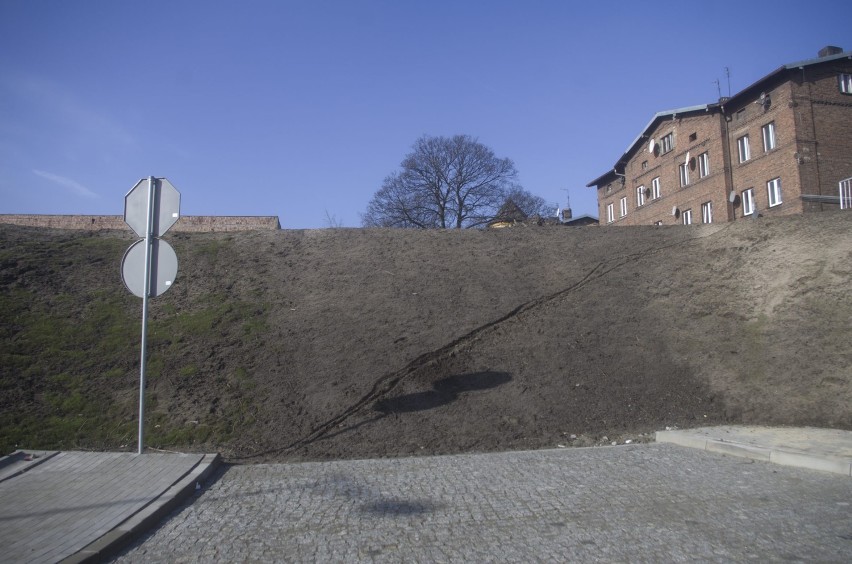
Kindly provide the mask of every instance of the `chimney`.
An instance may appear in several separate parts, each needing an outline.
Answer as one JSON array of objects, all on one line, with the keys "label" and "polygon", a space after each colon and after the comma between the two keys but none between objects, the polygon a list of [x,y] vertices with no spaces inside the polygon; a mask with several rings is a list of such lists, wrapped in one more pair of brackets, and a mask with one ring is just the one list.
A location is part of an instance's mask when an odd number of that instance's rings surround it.
[{"label": "chimney", "polygon": [[821,58],[839,54],[843,52],[842,47],[832,46],[829,45],[821,49],[818,53],[818,57]]}]

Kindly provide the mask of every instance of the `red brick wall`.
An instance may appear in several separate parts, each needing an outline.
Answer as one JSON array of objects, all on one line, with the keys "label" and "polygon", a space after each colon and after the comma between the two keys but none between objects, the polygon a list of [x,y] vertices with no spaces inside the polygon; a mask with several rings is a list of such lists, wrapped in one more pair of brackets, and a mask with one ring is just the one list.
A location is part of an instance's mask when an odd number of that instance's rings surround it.
[{"label": "red brick wall", "polygon": [[[701,203],[712,202],[714,222],[726,221],[728,217],[723,142],[720,133],[720,121],[718,108],[707,111],[693,112],[673,119],[665,118],[649,133],[658,146],[663,137],[672,132],[674,139],[674,148],[663,155],[659,149],[653,153],[649,152],[649,139],[644,139],[626,165],[624,181],[613,183],[610,193],[606,193],[606,186],[599,188],[600,220],[602,225],[606,224],[606,206],[613,202],[616,218],[612,225],[649,225],[661,220],[665,224],[678,224],[682,222],[681,216],[672,216],[672,208],[676,206],[680,210],[692,209],[694,223],[701,223]],[[650,195],[646,196],[644,205],[638,206],[637,188],[644,186],[650,190],[654,177],[660,177],[660,198],[652,200]],[[681,188],[679,166],[685,162],[687,153],[690,157],[689,184]],[[698,157],[706,152],[709,158],[709,174],[701,179],[699,174]],[[619,217],[620,199],[627,196],[628,210],[626,217]]]},{"label": "red brick wall", "polygon": [[[733,175],[737,191],[753,186],[757,207],[761,214],[778,215],[837,209],[837,204],[810,203],[802,200],[802,194],[837,196],[839,181],[852,176],[852,96],[840,93],[838,82],[840,72],[852,73],[852,61],[842,60],[830,64],[787,71],[786,80],[769,91],[772,103],[768,110],[755,103],[759,94],[739,105],[748,114],[743,124],[737,126],[736,121],[732,121],[730,134]],[[777,177],[782,179],[782,205],[769,208],[766,182]],[[738,164],[736,141],[744,133],[748,133],[752,142],[752,158],[748,163]],[[775,122],[777,148],[767,153],[763,152],[761,127],[771,121]],[[733,107],[728,109],[733,116],[738,108]],[[736,217],[743,215],[740,207]]]},{"label": "red brick wall", "polygon": [[[842,72],[852,75],[852,61],[847,60],[807,76],[808,82],[802,86],[801,90],[806,91],[810,99],[810,110],[813,116],[813,120],[817,166],[813,189],[807,193],[837,196],[839,181],[852,177],[852,95],[839,92],[838,75]],[[823,204],[809,204],[815,209],[837,209],[837,205]]]},{"label": "red brick wall", "polygon": [[[91,230],[130,230],[122,216],[70,215],[53,215],[20,214],[16,215],[0,215],[0,224],[9,224],[60,229]],[[172,228],[170,232],[204,232],[227,231],[265,230],[280,229],[279,219],[274,216],[182,216]]]},{"label": "red brick wall", "polygon": [[[601,225],[607,225],[607,205],[613,204],[615,219],[610,225],[652,224],[658,220],[666,224],[682,223],[682,218],[672,216],[672,208],[692,209],[693,223],[701,222],[701,203],[712,202],[714,222],[743,218],[742,200],[730,205],[728,197],[732,189],[739,195],[746,189],[753,188],[756,208],[762,215],[783,215],[838,208],[836,204],[804,202],[801,195],[837,196],[839,181],[852,177],[852,96],[840,92],[838,78],[840,73],[852,73],[852,60],[847,58],[773,73],[753,89],[739,93],[721,107],[711,106],[710,112],[691,112],[672,119],[662,118],[648,134],[657,141],[670,132],[674,133],[674,150],[664,155],[648,153],[648,138],[643,139],[625,166],[625,177],[597,187]],[[681,188],[678,165],[683,164],[687,150],[693,160],[706,150],[710,157],[710,175],[699,180],[698,166],[690,167],[690,184]],[[657,176],[661,178],[661,197],[653,202],[647,198],[644,206],[637,207],[636,187],[651,187],[651,180]],[[782,203],[770,208],[767,183],[776,178],[781,178]],[[762,128],[771,122],[775,128],[775,149],[764,151]],[[737,140],[745,135],[749,136],[750,158],[745,162],[739,163]],[[626,217],[619,217],[620,199],[627,196],[628,212]],[[761,92],[768,96],[769,104],[760,103]]]},{"label": "red brick wall", "polygon": [[[755,205],[759,213],[767,215],[781,215],[802,213],[802,178],[796,156],[800,146],[797,140],[799,127],[797,115],[800,109],[792,104],[792,83],[784,82],[774,88],[764,91],[771,101],[767,106],[759,103],[760,92],[740,99],[739,104],[727,106],[728,122],[728,135],[733,186],[738,194],[749,188],[753,188]],[[770,208],[767,183],[774,178],[781,178],[782,204]],[[764,151],[762,128],[773,122],[775,127],[776,148],[769,151]],[[749,139],[750,160],[739,163],[738,139],[746,135]],[[743,209],[741,201],[735,208],[735,217],[743,218]]]}]

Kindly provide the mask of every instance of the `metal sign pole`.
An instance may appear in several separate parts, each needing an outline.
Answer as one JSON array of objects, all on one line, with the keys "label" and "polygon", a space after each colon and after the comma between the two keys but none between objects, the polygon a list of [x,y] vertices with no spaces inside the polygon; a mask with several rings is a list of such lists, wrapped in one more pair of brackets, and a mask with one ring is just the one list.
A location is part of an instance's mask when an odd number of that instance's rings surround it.
[{"label": "metal sign pole", "polygon": [[138,454],[142,454],[144,447],[144,421],[145,399],[146,359],[148,303],[150,288],[152,249],[152,243],[155,185],[156,180],[150,175],[148,183],[147,225],[145,239],[145,261],[142,318],[141,341],[140,382],[138,437]]},{"label": "metal sign pole", "polygon": [[148,300],[161,295],[170,288],[177,274],[178,261],[175,252],[167,242],[159,239],[179,219],[180,194],[167,179],[150,176],[139,180],[125,196],[125,222],[140,238],[127,249],[121,263],[122,278],[129,292],[143,300],[140,362],[139,417],[138,426],[138,455],[144,452],[144,437],[147,341]]}]

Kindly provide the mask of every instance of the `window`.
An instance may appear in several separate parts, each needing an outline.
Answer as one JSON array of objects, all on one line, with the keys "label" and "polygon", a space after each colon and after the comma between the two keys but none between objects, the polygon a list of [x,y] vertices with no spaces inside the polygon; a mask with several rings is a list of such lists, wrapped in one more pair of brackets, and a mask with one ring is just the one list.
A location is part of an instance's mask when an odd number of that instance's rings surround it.
[{"label": "window", "polygon": [[682,212],[682,219],[683,225],[691,225],[692,223],[692,213],[691,209],[687,209]]},{"label": "window", "polygon": [[840,182],[839,187],[840,209],[852,209],[852,178],[849,178]]},{"label": "window", "polygon": [[654,223],[655,226],[662,226],[663,224],[664,223],[660,220],[656,221]]},{"label": "window", "polygon": [[782,204],[781,191],[781,182],[780,178],[776,178],[767,182],[767,186],[769,201],[769,207],[773,207]]},{"label": "window", "polygon": [[739,162],[742,163],[747,161],[750,159],[749,138],[747,134],[745,136],[738,138],[737,142],[739,158]]},{"label": "window", "polygon": [[701,179],[709,175],[709,153],[705,152],[698,156],[698,161],[699,175]]},{"label": "window", "polygon": [[839,82],[840,92],[846,94],[852,94],[852,74],[839,74]]},{"label": "window", "polygon": [[661,139],[661,153],[665,154],[669,152],[674,148],[673,139],[673,133],[669,133]]},{"label": "window", "polygon": [[742,194],[743,212],[744,216],[751,215],[755,210],[754,193],[752,188],[743,191]]},{"label": "window", "polygon": [[689,183],[689,169],[688,164],[684,163],[684,164],[679,165],[680,185],[682,187],[686,187]]},{"label": "window", "polygon": [[743,109],[741,109],[736,112],[736,121],[740,121],[744,119],[745,110]]},{"label": "window", "polygon": [[652,185],[651,198],[652,200],[659,199],[661,194],[660,187],[660,177],[655,177],[652,181]]},{"label": "window", "polygon": [[697,134],[698,133],[694,132],[689,135],[689,141],[692,142],[696,141],[697,139]]},{"label": "window", "polygon": [[622,218],[626,216],[627,214],[627,197],[625,196],[620,199],[620,217]]},{"label": "window", "polygon": [[611,193],[612,188],[612,184],[611,183],[606,186],[606,190],[605,190],[607,194]]},{"label": "window", "polygon": [[648,165],[648,161],[646,160],[642,162],[641,165],[642,170],[646,170]]},{"label": "window", "polygon": [[611,203],[607,205],[607,223],[612,223],[614,220],[614,204]]},{"label": "window", "polygon": [[701,205],[702,215],[702,223],[707,224],[712,223],[712,202],[707,201]]},{"label": "window", "polygon": [[637,187],[636,195],[637,207],[644,205],[645,201],[645,189],[644,185]]},{"label": "window", "polygon": [[775,127],[773,121],[763,126],[762,133],[764,152],[768,152],[776,148]]}]

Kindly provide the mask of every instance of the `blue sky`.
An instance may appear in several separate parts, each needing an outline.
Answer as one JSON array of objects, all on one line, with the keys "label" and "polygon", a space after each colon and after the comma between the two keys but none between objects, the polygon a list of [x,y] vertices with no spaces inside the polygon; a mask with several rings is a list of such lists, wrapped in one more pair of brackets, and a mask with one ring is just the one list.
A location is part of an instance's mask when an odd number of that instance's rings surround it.
[{"label": "blue sky", "polygon": [[727,95],[726,66],[734,93],[786,63],[815,57],[818,50],[829,43],[852,51],[852,2],[697,2],[448,1],[257,1],[0,0],[0,213],[122,214],[125,193],[143,176],[167,177],[182,193],[182,215],[278,215],[284,228],[320,228],[332,222],[357,227],[369,200],[421,135],[468,134],[514,161],[524,188],[563,206],[568,188],[574,213],[597,215],[596,194],[584,185],[608,170],[657,111],[717,101],[717,78]]}]

